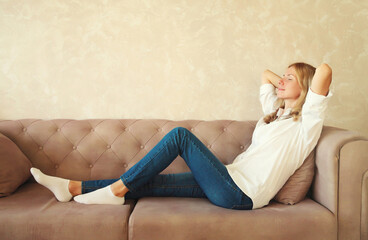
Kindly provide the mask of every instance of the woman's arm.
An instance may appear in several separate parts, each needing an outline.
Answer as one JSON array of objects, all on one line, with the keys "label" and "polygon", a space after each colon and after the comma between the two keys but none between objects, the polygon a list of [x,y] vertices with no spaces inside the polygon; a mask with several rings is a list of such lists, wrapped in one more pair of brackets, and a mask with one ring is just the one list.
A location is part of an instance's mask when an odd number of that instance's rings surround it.
[{"label": "woman's arm", "polygon": [[278,88],[281,77],[269,70],[265,70],[262,75],[262,84],[271,84],[275,87]]},{"label": "woman's arm", "polygon": [[328,64],[323,63],[317,68],[311,83],[311,90],[315,93],[319,94],[320,95],[327,96],[332,79],[332,70]]}]

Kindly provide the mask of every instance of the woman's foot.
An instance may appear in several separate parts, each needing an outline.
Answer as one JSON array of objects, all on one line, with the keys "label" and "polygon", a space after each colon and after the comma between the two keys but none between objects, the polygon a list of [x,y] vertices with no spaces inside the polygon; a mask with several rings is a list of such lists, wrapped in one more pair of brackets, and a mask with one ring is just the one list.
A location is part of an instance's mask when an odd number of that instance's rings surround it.
[{"label": "woman's foot", "polygon": [[69,181],[70,180],[57,177],[49,176],[45,174],[42,173],[39,169],[35,168],[31,168],[31,172],[36,181],[50,190],[54,194],[58,201],[63,202],[67,202],[71,200],[73,196],[72,195],[69,190]]},{"label": "woman's foot", "polygon": [[109,186],[96,190],[92,192],[76,196],[74,199],[77,202],[85,204],[105,204],[120,205],[124,204],[126,198],[117,196],[112,192],[112,185],[109,185]]}]

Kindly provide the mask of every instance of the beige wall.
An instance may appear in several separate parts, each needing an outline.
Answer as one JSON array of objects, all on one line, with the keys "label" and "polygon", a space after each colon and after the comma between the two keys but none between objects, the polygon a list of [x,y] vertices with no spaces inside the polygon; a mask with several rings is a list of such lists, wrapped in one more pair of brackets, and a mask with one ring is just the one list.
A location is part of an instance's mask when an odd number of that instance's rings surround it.
[{"label": "beige wall", "polygon": [[146,118],[193,119],[231,119],[240,120],[261,118],[261,110],[258,97],[261,73],[267,67],[281,75],[287,65],[295,61],[305,61],[314,65],[326,62],[333,67],[333,86],[334,96],[330,103],[326,124],[360,131],[368,135],[368,83],[367,79],[368,57],[368,2],[359,0],[332,1],[326,0],[313,1],[221,0],[73,0],[1,0],[0,5],[0,119],[34,118]]}]

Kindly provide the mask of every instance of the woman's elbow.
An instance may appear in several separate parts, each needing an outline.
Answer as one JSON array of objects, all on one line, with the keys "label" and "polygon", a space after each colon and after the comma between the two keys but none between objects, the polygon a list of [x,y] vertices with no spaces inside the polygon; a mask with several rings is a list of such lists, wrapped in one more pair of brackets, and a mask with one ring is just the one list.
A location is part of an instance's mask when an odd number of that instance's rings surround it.
[{"label": "woman's elbow", "polygon": [[326,63],[322,63],[318,68],[319,71],[324,73],[323,74],[323,75],[331,77],[332,75],[332,68]]},{"label": "woman's elbow", "polygon": [[261,80],[262,84],[264,84],[271,83],[269,79],[270,72],[271,71],[267,69],[263,71]]}]

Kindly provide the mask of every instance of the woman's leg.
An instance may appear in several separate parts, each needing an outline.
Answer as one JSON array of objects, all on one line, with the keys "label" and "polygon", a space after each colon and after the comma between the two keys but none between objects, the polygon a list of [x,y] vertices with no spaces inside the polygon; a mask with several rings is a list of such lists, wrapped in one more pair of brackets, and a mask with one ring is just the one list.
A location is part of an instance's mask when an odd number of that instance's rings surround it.
[{"label": "woman's leg", "polygon": [[[167,197],[171,196],[176,197],[188,197],[205,198],[206,196],[200,187],[194,179],[191,172],[184,173],[161,175],[157,175],[147,184],[134,193],[128,192],[125,197],[128,199],[136,199],[148,196]],[[116,182],[121,179],[96,180],[90,181],[75,181],[46,175],[36,168],[32,168],[31,172],[38,183],[46,187],[53,192],[58,201],[65,202],[71,201],[72,197],[91,192],[104,188]]]},{"label": "woman's leg", "polygon": [[[154,176],[148,183],[133,192],[130,191],[126,193],[125,198],[128,199],[137,199],[150,196],[153,197],[185,197],[202,198],[206,198],[206,196],[199,185],[195,180],[191,172],[186,173],[168,174],[162,174]],[[112,184],[120,179],[110,179],[108,180],[84,181],[83,180],[81,189],[83,194],[91,192],[103,188]]]},{"label": "woman's leg", "polygon": [[232,180],[226,168],[208,148],[193,134],[185,128],[180,127],[174,129],[169,133],[140,161],[120,177],[126,187],[133,193],[146,184],[151,178],[159,173],[163,170],[179,155],[185,160],[191,171],[195,180],[201,188],[209,200],[216,205],[224,207],[231,208],[235,205],[248,205],[252,208],[252,201],[245,195],[242,192]]},{"label": "woman's leg", "polygon": [[[212,202],[217,205],[228,208],[245,209],[252,209],[252,200],[240,191],[229,175],[225,166],[190,132],[183,128],[176,128],[166,135],[143,159],[121,176],[120,180],[115,179],[111,180],[78,182],[53,177],[45,175],[41,177],[44,181],[39,183],[49,188],[55,195],[59,201],[69,201],[71,198],[70,191],[74,194],[84,193],[98,189],[99,190],[78,196],[74,200],[85,203],[96,203],[123,204],[125,198],[119,198],[117,193],[113,193],[112,186],[122,184],[129,191],[125,197],[134,198],[142,196],[170,196],[193,197],[202,197],[205,195]],[[192,172],[190,176],[177,174],[156,176],[172,162],[179,155],[183,157]],[[59,199],[57,195],[59,191],[68,195],[65,199]]]},{"label": "woman's leg", "polygon": [[[241,192],[241,191],[232,180],[228,173],[226,168],[199,139],[194,136],[191,132],[184,128],[179,127],[171,131],[140,161],[120,177],[122,182],[127,188],[132,195],[140,191],[157,175],[163,170],[179,155],[185,160],[191,171],[195,180],[209,200],[216,205],[228,208],[251,209],[252,205],[251,199]],[[178,186],[175,190],[179,196],[183,196],[192,197],[189,195],[185,195]]]}]

